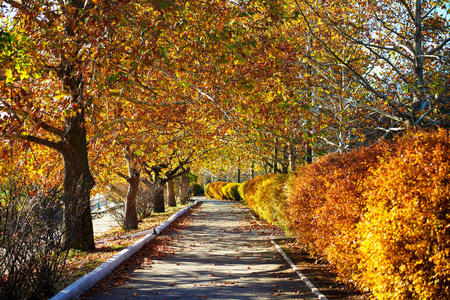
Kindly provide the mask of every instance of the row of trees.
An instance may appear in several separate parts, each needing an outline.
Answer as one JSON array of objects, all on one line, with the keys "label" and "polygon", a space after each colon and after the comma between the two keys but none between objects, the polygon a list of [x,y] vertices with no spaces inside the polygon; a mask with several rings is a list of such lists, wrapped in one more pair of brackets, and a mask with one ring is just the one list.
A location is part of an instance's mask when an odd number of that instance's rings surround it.
[{"label": "row of trees", "polygon": [[[448,127],[449,45],[449,1],[384,1],[373,3],[369,1],[324,1],[298,0],[294,1],[268,1],[264,7],[257,2],[245,2],[245,12],[255,23],[249,24],[248,18],[244,20],[245,34],[236,37],[240,42],[235,44],[240,58],[234,62],[236,67],[225,71],[229,78],[222,84],[234,88],[233,101],[223,102],[232,132],[227,138],[232,148],[247,152],[243,157],[249,158],[264,168],[283,173],[293,169],[305,160],[311,161],[313,156],[329,152],[342,152],[375,142],[381,138],[390,137],[409,129],[434,126]],[[234,167],[246,160],[233,156]]]},{"label": "row of trees", "polygon": [[[448,125],[448,59],[449,27],[447,15],[450,1],[397,0],[393,1],[276,0],[266,1],[176,1],[38,0],[28,1],[2,0],[1,5],[1,24],[0,125],[5,172],[10,164],[37,165],[27,174],[45,179],[50,185],[63,176],[65,228],[77,227],[79,233],[72,243],[74,248],[89,249],[94,247],[89,201],[93,185],[113,187],[118,180],[128,183],[126,228],[137,227],[134,204],[140,181],[149,186],[159,185],[186,172],[196,158],[221,148],[235,166],[246,168],[259,165],[277,172],[285,172],[323,152],[345,151],[409,128]],[[85,207],[82,217],[74,219],[69,207]],[[160,200],[154,209],[164,210]]]},{"label": "row of trees", "polygon": [[[42,173],[42,164],[62,158],[63,170],[46,176],[48,184],[56,183],[57,175],[63,175],[64,226],[69,233],[74,227],[78,234],[71,238],[71,247],[87,250],[95,248],[90,211],[90,195],[95,183],[110,184],[112,176],[119,176],[128,182],[126,229],[137,227],[135,199],[140,181],[150,185],[163,185],[169,180],[188,172],[188,164],[209,147],[201,147],[201,143],[223,125],[205,122],[214,113],[205,103],[204,88],[196,77],[206,74],[191,76],[193,68],[212,53],[201,40],[217,11],[223,11],[224,17],[231,9],[219,1],[194,3],[155,1],[26,1],[1,1],[2,18],[1,45],[2,50],[1,115],[2,146],[6,164],[25,163],[25,155],[32,152]],[[164,211],[161,193],[153,209]],[[70,211],[70,207],[83,208],[82,215]],[[208,44],[214,43],[214,38],[209,38]]]}]

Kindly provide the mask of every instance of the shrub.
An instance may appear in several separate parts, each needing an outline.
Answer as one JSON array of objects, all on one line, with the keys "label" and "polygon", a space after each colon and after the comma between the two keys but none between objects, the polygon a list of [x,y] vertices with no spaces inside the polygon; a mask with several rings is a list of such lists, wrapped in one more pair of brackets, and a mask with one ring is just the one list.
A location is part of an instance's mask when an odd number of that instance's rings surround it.
[{"label": "shrub", "polygon": [[284,184],[289,176],[284,174],[268,174],[266,175],[261,175],[240,185],[238,191],[242,198],[246,201],[247,205],[261,217],[270,223],[275,224],[283,228],[288,235],[290,232],[290,220],[287,212],[288,212],[289,203],[284,191]]},{"label": "shrub", "polygon": [[245,186],[248,182],[249,181],[244,181],[246,182],[241,183],[239,187],[238,188],[238,193],[240,197],[240,199],[244,200],[245,202],[244,198],[244,194],[243,189],[244,191]]},{"label": "shrub", "polygon": [[[39,186],[27,185],[25,180],[12,180],[0,188],[0,299],[45,299],[54,294],[54,285],[59,279],[68,251],[64,244],[69,244],[69,239],[63,243],[61,196],[59,189],[45,189]],[[69,232],[68,239],[74,234]]]},{"label": "shrub", "polygon": [[212,183],[208,183],[205,187],[205,194],[207,197],[211,199],[215,199],[215,196],[212,189]]},{"label": "shrub", "polygon": [[364,195],[367,199],[367,212],[357,229],[362,238],[360,251],[361,255],[362,284],[370,288],[377,299],[450,299],[450,140],[447,132],[442,130],[435,132],[410,134],[396,143],[397,152],[391,157],[386,157],[380,167],[374,170],[366,183],[367,189]]},{"label": "shrub", "polygon": [[286,213],[288,206],[287,198],[284,193],[284,184],[288,176],[284,174],[271,174],[273,175],[266,176],[257,187],[255,196],[253,198],[255,202],[253,209],[264,219],[271,224],[282,225],[283,228],[286,228],[287,219],[286,217]]},{"label": "shrub", "polygon": [[386,144],[379,144],[372,147],[359,149],[343,154],[334,154],[323,157],[317,162],[311,165],[303,166],[296,177],[292,179],[287,192],[290,204],[289,212],[291,220],[291,227],[296,238],[307,249],[314,254],[324,257],[333,264],[340,276],[348,279],[357,277],[359,273],[358,268],[359,258],[358,254],[359,238],[355,228],[365,210],[365,200],[362,196],[364,179],[369,175],[368,171],[371,166],[377,166],[381,157],[388,149]]},{"label": "shrub", "polygon": [[225,200],[226,198],[225,194],[223,193],[222,188],[227,184],[226,182],[218,181],[213,183],[208,184],[205,188],[205,194],[208,198],[213,199]]},{"label": "shrub", "polygon": [[222,190],[222,191],[225,195],[227,199],[236,201],[240,201],[240,196],[238,192],[238,189],[240,185],[239,183],[229,183],[223,187]]},{"label": "shrub", "polygon": [[266,177],[270,176],[270,174],[266,175],[260,175],[250,180],[246,181],[242,188],[242,191],[241,196],[248,206],[253,209],[255,204],[255,202],[254,197],[255,197],[258,186],[263,182]]},{"label": "shrub", "polygon": [[202,194],[203,187],[202,189],[202,186],[198,183],[194,182],[189,185],[191,185],[192,193],[193,195],[197,195]]},{"label": "shrub", "polygon": [[259,176],[241,185],[238,190],[250,207],[267,220],[281,225],[312,253],[324,257],[331,263],[342,279],[352,280],[361,287],[371,290],[378,299],[450,299],[450,139],[446,131],[441,130],[432,133],[420,132],[407,135],[390,144],[381,143],[342,154],[327,155],[313,164],[300,167],[296,173],[287,177],[280,175]]}]

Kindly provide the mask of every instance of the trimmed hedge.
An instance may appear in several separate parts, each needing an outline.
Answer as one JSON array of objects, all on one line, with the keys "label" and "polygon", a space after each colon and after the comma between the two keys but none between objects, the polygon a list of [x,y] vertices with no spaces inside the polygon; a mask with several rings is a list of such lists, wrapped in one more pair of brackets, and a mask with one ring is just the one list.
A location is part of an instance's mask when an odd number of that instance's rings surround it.
[{"label": "trimmed hedge", "polygon": [[360,255],[361,259],[360,267],[362,274],[361,284],[370,288],[374,295],[380,299],[450,299],[450,139],[447,131],[443,130],[431,133],[420,132],[403,138],[395,145],[396,153],[390,157],[385,157],[383,163],[377,168],[372,170],[371,175],[366,182],[364,196],[367,202],[367,210],[362,220],[358,225],[358,233],[361,237]]},{"label": "trimmed hedge", "polygon": [[248,181],[247,181],[241,185],[242,187],[241,191],[240,192],[238,188],[238,191],[242,198],[247,204],[247,205],[253,209],[255,205],[255,199],[258,186],[268,177],[272,175],[270,174],[267,175],[260,175]]},{"label": "trimmed hedge", "polygon": [[260,175],[252,179],[241,184],[238,190],[239,193],[248,206],[261,217],[271,224],[275,224],[283,228],[287,234],[291,233],[288,215],[288,208],[289,204],[286,196],[284,192],[284,184],[288,179],[288,175],[280,174],[269,174],[265,175]]},{"label": "trimmed hedge", "polygon": [[216,182],[207,184],[205,188],[205,194],[208,198],[212,199],[225,200],[232,200],[239,201],[240,199],[238,191],[237,191],[240,185],[241,184],[235,183],[230,183],[219,181]]},{"label": "trimmed hedge", "polygon": [[360,273],[358,266],[360,259],[358,252],[359,246],[359,239],[356,229],[357,225],[365,211],[365,200],[362,195],[365,186],[364,181],[368,177],[370,168],[378,166],[381,156],[388,152],[388,144],[379,144],[369,148],[363,148],[344,154],[333,154],[324,157],[314,164],[303,166],[287,191],[290,206],[289,211],[290,221],[295,239],[313,254],[326,258],[335,268],[340,277],[350,279],[357,279]]},{"label": "trimmed hedge", "polygon": [[225,195],[227,200],[241,201],[241,198],[238,192],[238,189],[241,184],[239,183],[229,183],[223,187],[222,190],[222,191]]},{"label": "trimmed hedge", "polygon": [[238,190],[248,205],[268,222],[278,224],[291,234],[313,254],[321,256],[330,262],[342,280],[355,283],[359,288],[371,291],[379,299],[450,299],[450,140],[446,131],[441,130],[430,133],[424,132],[411,133],[391,143],[382,143],[343,154],[334,154],[323,157],[314,164],[303,166],[292,175],[269,175],[259,176],[241,185]]}]

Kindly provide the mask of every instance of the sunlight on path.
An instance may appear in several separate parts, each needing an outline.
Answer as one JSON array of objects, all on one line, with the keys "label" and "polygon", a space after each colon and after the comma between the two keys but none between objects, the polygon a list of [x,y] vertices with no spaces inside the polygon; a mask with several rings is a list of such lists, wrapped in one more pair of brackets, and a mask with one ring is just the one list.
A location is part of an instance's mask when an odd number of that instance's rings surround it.
[{"label": "sunlight on path", "polygon": [[150,265],[140,266],[133,271],[130,280],[115,289],[105,291],[101,294],[92,295],[85,299],[317,299],[291,269],[270,242],[270,237],[277,237],[275,233],[267,230],[262,231],[252,220],[245,208],[240,203],[207,200],[198,208],[194,210],[190,224],[183,230],[168,234],[175,240],[172,248],[176,252],[161,260],[153,260]]}]

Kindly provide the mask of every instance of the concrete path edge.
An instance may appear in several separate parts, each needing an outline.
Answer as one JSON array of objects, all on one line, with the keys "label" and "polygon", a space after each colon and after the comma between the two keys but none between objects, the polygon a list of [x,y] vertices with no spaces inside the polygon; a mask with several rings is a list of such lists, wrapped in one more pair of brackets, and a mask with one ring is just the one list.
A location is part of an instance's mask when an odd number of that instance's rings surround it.
[{"label": "concrete path edge", "polygon": [[[155,237],[154,232],[146,235],[125,249],[116,254],[101,265],[92,271],[76,281],[61,291],[49,300],[65,300],[76,299],[82,294],[108,275],[125,260],[130,257],[144,246],[144,245]],[[193,206],[200,202],[197,199],[195,202],[170,216],[165,222],[155,228],[156,234],[159,234],[176,219],[182,215]]]},{"label": "concrete path edge", "polygon": [[[276,242],[272,239],[271,238],[271,242],[282,256],[295,272],[297,275],[320,300],[328,300],[325,295],[322,294],[311,282],[307,277],[302,274],[298,268],[288,256]],[[249,213],[256,222],[261,226],[261,224],[249,208]]]}]

